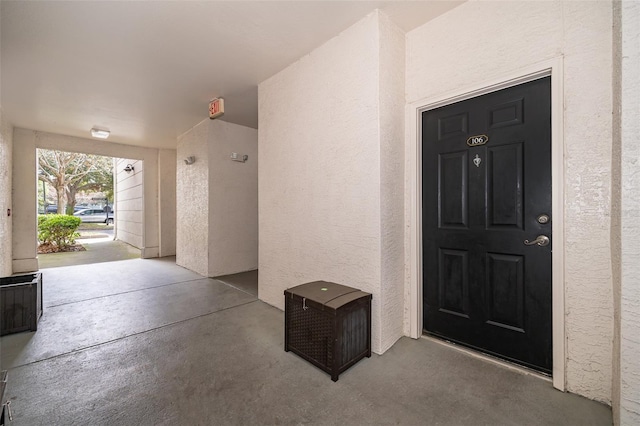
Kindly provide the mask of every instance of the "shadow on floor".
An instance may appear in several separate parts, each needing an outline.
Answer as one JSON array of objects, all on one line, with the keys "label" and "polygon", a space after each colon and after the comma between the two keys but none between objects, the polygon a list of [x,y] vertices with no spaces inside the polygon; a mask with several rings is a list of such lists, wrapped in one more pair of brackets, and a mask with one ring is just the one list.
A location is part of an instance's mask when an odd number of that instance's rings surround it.
[{"label": "shadow on floor", "polygon": [[40,269],[79,265],[108,262],[131,259],[140,258],[141,251],[134,247],[121,241],[115,240],[107,241],[91,242],[87,243],[83,241],[81,242],[87,251],[59,253],[39,254],[38,259]]},{"label": "shadow on floor", "polygon": [[221,281],[233,287],[243,291],[247,293],[256,297],[258,296],[258,269],[250,271],[234,274],[215,277],[214,279]]}]

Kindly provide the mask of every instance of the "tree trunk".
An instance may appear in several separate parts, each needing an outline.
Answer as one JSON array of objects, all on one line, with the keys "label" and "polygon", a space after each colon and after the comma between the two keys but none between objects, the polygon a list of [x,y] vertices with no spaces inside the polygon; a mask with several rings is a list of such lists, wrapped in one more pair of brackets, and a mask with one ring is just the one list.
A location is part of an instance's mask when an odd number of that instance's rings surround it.
[{"label": "tree trunk", "polygon": [[76,192],[77,192],[75,187],[67,187],[65,191],[66,195],[67,204],[66,208],[67,212],[68,215],[72,215],[74,214],[74,210],[76,203]]},{"label": "tree trunk", "polygon": [[65,200],[64,195],[64,191],[59,188],[56,188],[57,196],[57,214],[64,214],[65,210],[64,208]]}]

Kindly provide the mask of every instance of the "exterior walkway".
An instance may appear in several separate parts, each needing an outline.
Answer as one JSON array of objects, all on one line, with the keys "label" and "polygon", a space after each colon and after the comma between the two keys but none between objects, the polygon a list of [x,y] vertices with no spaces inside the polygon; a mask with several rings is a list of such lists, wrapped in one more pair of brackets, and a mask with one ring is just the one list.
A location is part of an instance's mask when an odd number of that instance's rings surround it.
[{"label": "exterior walkway", "polygon": [[[438,425],[610,425],[612,420],[610,407],[553,389],[548,381],[484,361],[429,340],[402,338],[384,355],[363,360],[341,375],[336,384],[324,372],[283,349],[283,312],[257,300],[256,295],[176,266],[173,258],[148,260],[139,259],[43,270],[45,310],[37,332],[10,335],[0,338],[1,368],[10,370],[7,392],[15,418],[12,426],[35,425],[183,425],[316,424],[365,425],[374,424]],[[247,284],[250,272],[237,281]]]},{"label": "exterior walkway", "polygon": [[140,258],[141,251],[134,247],[121,241],[101,238],[103,239],[79,239],[76,241],[85,247],[86,251],[42,254],[38,254],[38,261],[40,269],[77,265],[81,265],[131,259]]}]

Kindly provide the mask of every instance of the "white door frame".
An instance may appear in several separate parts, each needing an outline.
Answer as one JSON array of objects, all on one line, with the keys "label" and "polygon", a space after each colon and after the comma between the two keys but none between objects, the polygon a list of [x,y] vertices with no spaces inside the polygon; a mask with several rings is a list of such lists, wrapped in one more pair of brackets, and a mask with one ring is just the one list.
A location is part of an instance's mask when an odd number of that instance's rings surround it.
[{"label": "white door frame", "polygon": [[564,275],[564,136],[563,125],[564,112],[563,89],[563,56],[556,58],[508,73],[469,87],[458,89],[452,92],[422,99],[407,105],[406,116],[409,137],[405,154],[409,172],[410,210],[409,236],[409,337],[418,338],[422,335],[423,323],[422,285],[423,281],[422,248],[422,140],[421,117],[422,112],[548,76],[551,76],[551,124],[552,148],[551,146],[553,244],[552,257],[552,303],[553,387],[565,391],[565,334]]}]

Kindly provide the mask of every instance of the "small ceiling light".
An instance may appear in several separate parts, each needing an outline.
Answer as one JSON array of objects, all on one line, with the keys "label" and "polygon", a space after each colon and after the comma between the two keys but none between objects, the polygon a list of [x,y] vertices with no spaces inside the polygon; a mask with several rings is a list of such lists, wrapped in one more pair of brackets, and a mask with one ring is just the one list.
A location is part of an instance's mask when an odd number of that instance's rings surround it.
[{"label": "small ceiling light", "polygon": [[91,131],[91,136],[95,138],[105,139],[109,137],[110,133],[108,130],[104,130],[95,128],[92,128]]},{"label": "small ceiling light", "polygon": [[129,173],[133,171],[134,171],[134,166],[130,164],[127,164],[127,165],[124,169],[125,172]]}]

